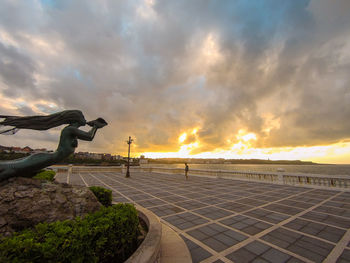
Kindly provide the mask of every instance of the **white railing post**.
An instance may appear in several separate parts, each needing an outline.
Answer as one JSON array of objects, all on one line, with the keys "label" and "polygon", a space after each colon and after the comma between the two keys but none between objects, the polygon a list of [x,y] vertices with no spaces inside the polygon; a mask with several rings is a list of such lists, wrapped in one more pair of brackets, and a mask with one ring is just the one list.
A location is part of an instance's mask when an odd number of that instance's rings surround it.
[{"label": "white railing post", "polygon": [[72,174],[73,170],[73,164],[69,164],[68,167],[68,175],[70,176]]},{"label": "white railing post", "polygon": [[278,179],[277,180],[279,184],[284,184],[284,175],[282,173],[278,173],[277,176]]}]

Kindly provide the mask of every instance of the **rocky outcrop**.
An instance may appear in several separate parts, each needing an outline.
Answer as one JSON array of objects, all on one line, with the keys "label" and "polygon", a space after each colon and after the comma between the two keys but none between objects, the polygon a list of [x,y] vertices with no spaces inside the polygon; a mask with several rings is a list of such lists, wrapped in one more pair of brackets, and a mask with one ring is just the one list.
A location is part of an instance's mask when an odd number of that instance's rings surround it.
[{"label": "rocky outcrop", "polygon": [[86,187],[78,186],[74,186],[63,183],[43,181],[36,179],[19,177],[15,177],[0,183],[0,234],[7,236],[16,231],[31,227],[40,222],[52,222],[60,220],[72,219],[77,216],[83,216],[89,213],[99,210],[101,205],[91,191]]}]

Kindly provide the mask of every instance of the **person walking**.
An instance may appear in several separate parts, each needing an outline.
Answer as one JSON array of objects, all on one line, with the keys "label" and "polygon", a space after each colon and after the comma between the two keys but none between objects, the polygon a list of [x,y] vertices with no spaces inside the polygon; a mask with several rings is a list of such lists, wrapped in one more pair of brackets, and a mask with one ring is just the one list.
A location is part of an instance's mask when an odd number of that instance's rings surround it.
[{"label": "person walking", "polygon": [[189,166],[188,167],[187,163],[185,163],[185,174],[186,180],[188,180],[188,176]]}]

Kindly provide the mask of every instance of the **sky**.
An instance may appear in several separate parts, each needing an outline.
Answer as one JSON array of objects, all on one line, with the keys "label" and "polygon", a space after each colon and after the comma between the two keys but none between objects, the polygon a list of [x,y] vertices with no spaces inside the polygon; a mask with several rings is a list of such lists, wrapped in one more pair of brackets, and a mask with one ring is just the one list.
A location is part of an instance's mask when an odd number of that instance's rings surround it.
[{"label": "sky", "polygon": [[[80,109],[88,121],[102,116],[109,124],[98,132],[93,142],[80,142],[77,151],[102,152],[125,155],[127,151],[126,141],[130,135],[134,140],[131,150],[134,157],[143,154],[147,157],[178,157],[305,160],[326,163],[350,163],[350,0],[220,0],[132,0],[128,1],[102,0],[25,0],[0,0],[0,115],[28,116],[49,114],[67,109]],[[0,145],[56,149],[61,127],[46,131],[21,130],[13,135],[0,135]]]}]

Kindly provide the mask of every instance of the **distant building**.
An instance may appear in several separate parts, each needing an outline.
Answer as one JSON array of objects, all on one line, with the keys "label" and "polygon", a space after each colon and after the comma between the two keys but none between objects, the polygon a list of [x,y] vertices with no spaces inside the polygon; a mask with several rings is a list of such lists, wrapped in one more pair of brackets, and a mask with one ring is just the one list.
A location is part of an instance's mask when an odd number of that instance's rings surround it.
[{"label": "distant building", "polygon": [[[86,159],[103,160],[108,161],[126,159],[120,155],[113,155],[109,153],[99,153],[81,152],[77,152],[75,153],[74,154],[74,158],[81,159],[83,160]],[[53,152],[52,150],[48,150],[44,148],[33,149],[28,146],[24,147],[25,148],[9,146],[11,147],[9,147],[0,145],[0,152],[4,152],[11,153],[9,152],[20,153],[32,153],[49,152]],[[133,161],[132,158],[131,161]]]},{"label": "distant building", "polygon": [[103,154],[95,153],[91,153],[90,156],[90,158],[97,160],[102,160],[103,156]]},{"label": "distant building", "polygon": [[0,152],[6,152],[7,153],[12,151],[12,147],[2,146],[0,144]]},{"label": "distant building", "polygon": [[89,157],[89,152],[77,152],[79,153],[75,153],[74,156],[75,158],[82,159],[88,159]]},{"label": "distant building", "polygon": [[32,149],[28,146],[24,147],[22,150],[22,152],[27,153],[29,153],[33,151],[33,149]]},{"label": "distant building", "polygon": [[113,160],[118,160],[122,159],[122,156],[120,155],[116,155],[112,157],[115,159]]},{"label": "distant building", "polygon": [[21,153],[22,152],[22,148],[20,147],[12,147],[11,150],[12,151],[16,153]]},{"label": "distant building", "polygon": [[110,154],[103,154],[103,155],[102,159],[105,160],[112,160],[112,155]]},{"label": "distant building", "polygon": [[42,148],[40,149],[39,147],[38,149],[34,149],[33,152],[33,153],[37,153],[48,152],[46,148]]}]

